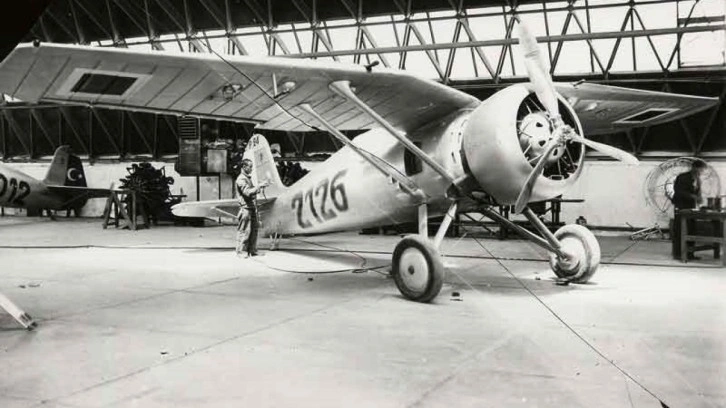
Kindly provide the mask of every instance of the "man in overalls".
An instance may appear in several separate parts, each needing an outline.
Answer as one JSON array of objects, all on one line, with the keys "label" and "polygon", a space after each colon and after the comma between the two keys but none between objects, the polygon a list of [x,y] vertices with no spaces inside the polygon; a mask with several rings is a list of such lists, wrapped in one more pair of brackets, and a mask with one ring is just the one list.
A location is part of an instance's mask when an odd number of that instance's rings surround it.
[{"label": "man in overalls", "polygon": [[241,163],[241,171],[236,180],[236,185],[241,207],[238,214],[237,238],[236,253],[243,256],[244,258],[257,255],[257,247],[256,247],[259,224],[259,220],[256,203],[256,196],[258,192],[269,185],[268,181],[261,182],[259,186],[255,187],[252,181],[251,175],[253,167],[252,161],[248,159],[243,159]]}]

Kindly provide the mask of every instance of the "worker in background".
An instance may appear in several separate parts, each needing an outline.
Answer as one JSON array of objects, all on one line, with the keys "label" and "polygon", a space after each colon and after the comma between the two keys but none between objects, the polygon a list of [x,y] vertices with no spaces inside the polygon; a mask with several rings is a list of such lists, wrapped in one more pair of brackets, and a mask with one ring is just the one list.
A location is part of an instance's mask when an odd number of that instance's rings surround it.
[{"label": "worker in background", "polygon": [[237,238],[236,253],[245,258],[252,256],[258,255],[256,246],[259,226],[259,219],[257,210],[256,199],[256,194],[269,185],[269,181],[263,181],[258,186],[254,186],[251,176],[253,167],[252,161],[248,159],[243,159],[241,163],[241,170],[239,175],[236,180],[236,186],[241,208],[238,214]]},{"label": "worker in background", "polygon": [[[679,210],[696,209],[703,200],[701,194],[701,177],[707,167],[705,162],[701,160],[697,160],[693,162],[689,171],[679,174],[674,181],[674,191],[672,201],[674,205],[674,221],[672,238],[673,242],[673,257],[680,258],[681,251],[680,244],[681,230],[680,232],[681,220],[679,214]],[[688,220],[687,229],[692,232],[695,230],[695,220]],[[688,259],[696,259],[691,248],[688,254]],[[693,245],[689,243],[689,249]]]}]

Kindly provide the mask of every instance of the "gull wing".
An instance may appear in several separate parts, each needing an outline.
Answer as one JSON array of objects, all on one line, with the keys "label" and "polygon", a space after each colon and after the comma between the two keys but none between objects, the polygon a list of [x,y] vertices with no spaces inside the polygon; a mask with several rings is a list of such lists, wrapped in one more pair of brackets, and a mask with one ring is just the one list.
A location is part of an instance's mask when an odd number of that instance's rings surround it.
[{"label": "gull wing", "polygon": [[718,98],[702,97],[626,88],[587,83],[575,84],[557,83],[556,88],[557,92],[564,96],[573,107],[581,122],[586,136],[620,132],[631,128],[656,125],[679,119],[716,106],[719,102]]},{"label": "gull wing", "polygon": [[334,81],[348,80],[359,97],[398,129],[409,132],[461,108],[480,103],[475,97],[441,84],[398,70],[375,68],[370,73],[362,66],[312,60],[272,57],[225,56],[224,60],[216,55],[133,50],[72,45],[42,44],[37,47],[25,43],[15,49],[0,66],[0,91],[27,102],[50,102],[70,104],[90,104],[100,107],[186,115],[257,123],[260,128],[287,131],[309,131],[320,125],[308,114],[295,107],[305,102],[341,130],[367,129],[374,125],[373,121],[344,99],[334,94],[327,86]]}]

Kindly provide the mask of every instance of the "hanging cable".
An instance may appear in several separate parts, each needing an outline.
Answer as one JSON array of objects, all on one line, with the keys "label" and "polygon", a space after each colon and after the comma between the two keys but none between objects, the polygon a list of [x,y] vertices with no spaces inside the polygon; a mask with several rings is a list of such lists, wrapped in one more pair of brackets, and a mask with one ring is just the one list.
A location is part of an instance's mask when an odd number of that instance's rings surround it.
[{"label": "hanging cable", "polygon": [[[497,257],[475,237],[473,237],[477,244],[493,259],[498,263],[500,267],[524,289],[539,303],[557,320],[567,329],[588,347],[604,360],[620,372],[638,386],[657,400],[663,408],[668,408],[668,405],[657,395],[640,382],[602,352],[570,325],[556,312],[533,291],[517,276]],[[470,284],[469,286],[473,288]]]}]

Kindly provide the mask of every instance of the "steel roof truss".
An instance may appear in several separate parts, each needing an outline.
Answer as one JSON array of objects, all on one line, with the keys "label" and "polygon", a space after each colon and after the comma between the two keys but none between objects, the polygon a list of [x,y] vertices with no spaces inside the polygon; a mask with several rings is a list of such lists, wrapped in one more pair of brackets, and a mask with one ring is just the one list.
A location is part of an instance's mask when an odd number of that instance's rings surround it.
[{"label": "steel roof truss", "polygon": [[[45,121],[42,115],[38,115],[36,109],[32,108],[30,110],[30,125],[31,133],[33,128],[32,123],[34,119],[42,133],[49,145],[55,149],[57,145],[53,141],[50,136],[51,132],[49,131]],[[32,137],[31,142],[32,144]]]}]

